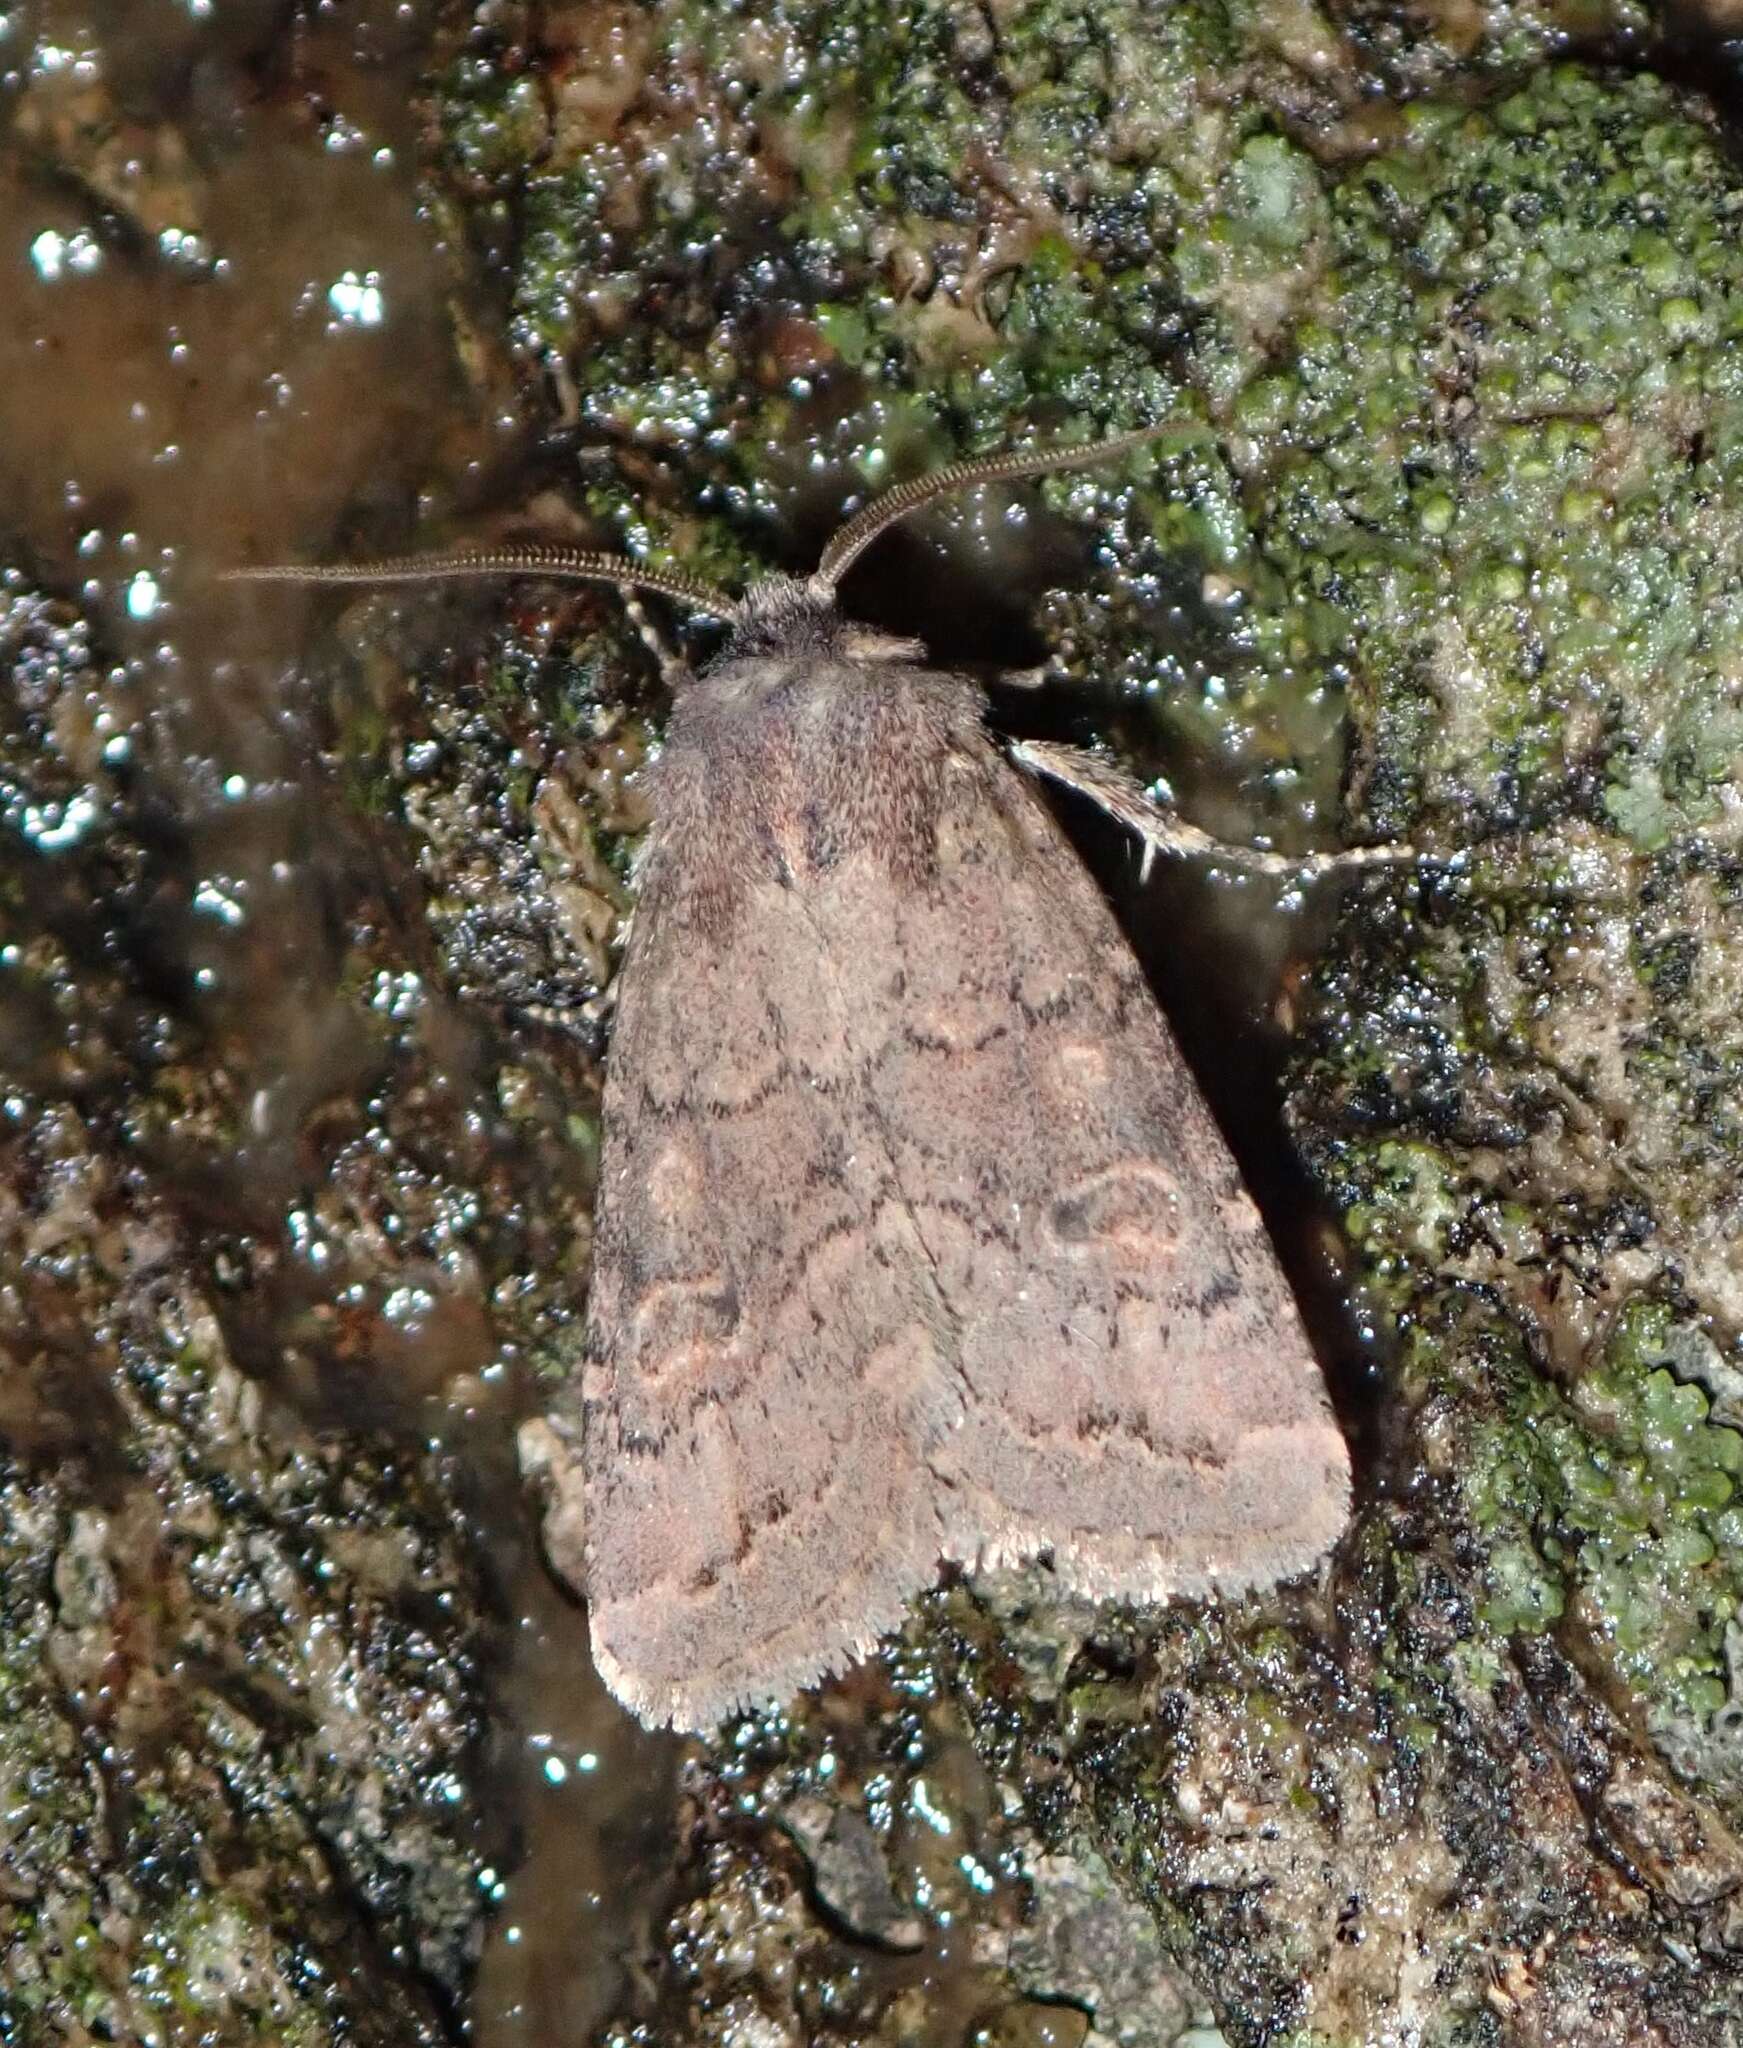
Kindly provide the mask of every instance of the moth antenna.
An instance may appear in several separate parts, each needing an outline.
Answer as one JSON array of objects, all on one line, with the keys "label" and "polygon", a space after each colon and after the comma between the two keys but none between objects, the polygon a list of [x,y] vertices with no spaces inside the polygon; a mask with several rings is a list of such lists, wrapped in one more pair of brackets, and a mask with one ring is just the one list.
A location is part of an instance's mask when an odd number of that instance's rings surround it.
[{"label": "moth antenna", "polygon": [[267,565],[223,571],[221,581],[311,584],[375,584],[457,580],[465,578],[520,575],[611,584],[621,590],[657,594],[730,623],[740,618],[740,601],[683,572],[646,568],[610,553],[574,549],[562,544],[536,542],[492,548],[467,548],[328,565]]},{"label": "moth antenna", "polygon": [[1100,441],[1011,452],[993,457],[965,459],[896,485],[878,495],[839,528],[822,553],[813,581],[829,588],[836,587],[851,565],[888,527],[938,499],[996,481],[1018,479],[1096,465],[1180,430],[1180,422],[1172,421]]}]

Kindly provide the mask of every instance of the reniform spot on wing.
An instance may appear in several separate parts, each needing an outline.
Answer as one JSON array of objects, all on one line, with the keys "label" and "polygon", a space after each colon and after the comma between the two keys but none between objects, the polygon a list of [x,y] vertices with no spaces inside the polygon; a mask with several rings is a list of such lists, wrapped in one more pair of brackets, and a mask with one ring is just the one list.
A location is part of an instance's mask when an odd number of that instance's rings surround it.
[{"label": "reniform spot on wing", "polygon": [[1140,1162],[1100,1172],[1077,1184],[1053,1203],[1048,1219],[1053,1237],[1064,1251],[1086,1250],[1099,1245],[1111,1246],[1128,1257],[1158,1260],[1172,1255],[1178,1240],[1179,1193],[1171,1176],[1152,1162]]}]

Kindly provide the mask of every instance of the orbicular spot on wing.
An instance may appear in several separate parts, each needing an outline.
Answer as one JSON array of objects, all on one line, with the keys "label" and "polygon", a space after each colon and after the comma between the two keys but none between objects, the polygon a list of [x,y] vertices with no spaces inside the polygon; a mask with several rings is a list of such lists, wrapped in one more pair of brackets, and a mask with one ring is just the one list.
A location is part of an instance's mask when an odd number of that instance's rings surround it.
[{"label": "orbicular spot on wing", "polygon": [[713,1274],[691,1279],[654,1282],[642,1295],[632,1318],[632,1355],[649,1383],[684,1386],[704,1381],[727,1366],[726,1350],[739,1325],[739,1306],[735,1289],[720,1274]]},{"label": "orbicular spot on wing", "polygon": [[1109,1168],[1086,1177],[1054,1200],[1047,1219],[1054,1242],[1069,1255],[1109,1247],[1128,1257],[1149,1260],[1169,1257],[1177,1247],[1180,1225],[1180,1198],[1174,1178],[1155,1162],[1140,1161]]}]

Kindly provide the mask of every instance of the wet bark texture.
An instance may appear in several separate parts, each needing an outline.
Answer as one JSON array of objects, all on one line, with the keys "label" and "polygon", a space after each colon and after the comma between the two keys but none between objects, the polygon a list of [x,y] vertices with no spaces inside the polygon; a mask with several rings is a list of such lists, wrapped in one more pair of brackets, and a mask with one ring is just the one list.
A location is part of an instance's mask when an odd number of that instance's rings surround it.
[{"label": "wet bark texture", "polygon": [[274,1255],[245,1228],[246,1202],[228,1178],[244,1116],[221,1050],[163,1004],[150,967],[155,905],[170,901],[181,848],[103,766],[81,717],[123,697],[85,620],[9,571],[0,618],[6,842],[0,886],[6,932],[0,1210],[0,2034],[7,2041],[255,2039],[440,2042],[476,1951],[479,1899],[460,1792],[482,1730],[477,1569],[447,1474],[365,1436],[311,1428],[234,1353],[274,1285]]}]

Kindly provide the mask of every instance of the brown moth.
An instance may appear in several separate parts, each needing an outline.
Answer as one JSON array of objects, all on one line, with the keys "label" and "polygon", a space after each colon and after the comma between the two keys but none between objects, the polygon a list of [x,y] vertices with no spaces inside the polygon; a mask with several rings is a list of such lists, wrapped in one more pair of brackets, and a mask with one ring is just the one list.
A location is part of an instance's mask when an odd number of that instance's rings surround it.
[{"label": "brown moth", "polygon": [[1349,1460],[1291,1294],[1248,1194],[1110,909],[1033,785],[1036,772],[1083,788],[1161,848],[1197,843],[1119,776],[1071,749],[995,741],[977,683],[927,665],[918,645],[845,622],[834,592],[847,567],[888,523],[950,489],[1104,459],[1151,436],[960,466],[885,495],[842,529],[810,578],[768,577],[737,600],[613,558],[546,549],[467,553],[299,574],[357,578],[529,571],[594,577],[684,598],[729,622],[724,652],[678,684],[664,748],[647,774],[652,814],[616,996],[583,1379],[552,1420],[582,1446],[585,1558],[551,1516],[553,1561],[588,1599],[594,1657],[611,1691],[645,1723],[703,1731],[741,1708],[782,1700],[867,1651],[950,1560],[985,1568],[1047,1555],[1062,1586],[1090,1597],[1143,1601],[1260,1587],[1314,1565],[1348,1518]]}]

